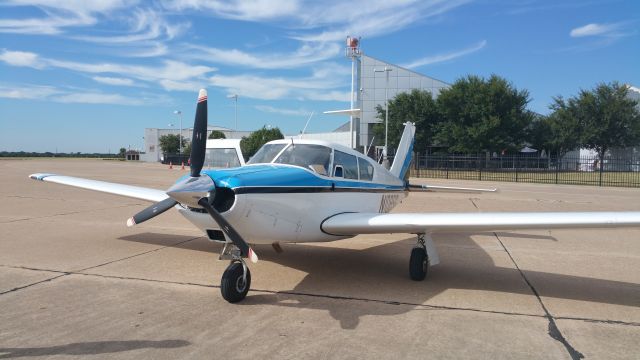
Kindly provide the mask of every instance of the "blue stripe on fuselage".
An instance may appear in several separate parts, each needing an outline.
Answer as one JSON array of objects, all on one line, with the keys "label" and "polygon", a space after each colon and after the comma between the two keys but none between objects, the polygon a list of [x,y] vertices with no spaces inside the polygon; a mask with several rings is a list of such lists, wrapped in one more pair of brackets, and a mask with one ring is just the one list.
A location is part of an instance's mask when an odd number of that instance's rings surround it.
[{"label": "blue stripe on fuselage", "polygon": [[201,174],[211,177],[218,187],[227,187],[232,189],[250,187],[328,187],[361,189],[384,190],[403,190],[405,186],[384,184],[354,180],[346,180],[323,177],[299,167],[276,164],[260,164],[235,168],[211,170],[204,170]]}]

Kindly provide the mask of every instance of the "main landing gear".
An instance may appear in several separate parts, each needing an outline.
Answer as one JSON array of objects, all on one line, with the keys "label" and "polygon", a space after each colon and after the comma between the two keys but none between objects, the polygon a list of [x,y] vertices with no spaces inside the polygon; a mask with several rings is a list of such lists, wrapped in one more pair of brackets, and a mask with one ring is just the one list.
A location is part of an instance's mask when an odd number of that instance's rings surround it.
[{"label": "main landing gear", "polygon": [[410,278],[415,281],[420,281],[424,280],[428,273],[429,268],[431,265],[435,265],[439,263],[439,258],[432,240],[430,236],[426,234],[417,234],[417,242],[413,249],[412,248],[409,264],[409,270]]},{"label": "main landing gear", "polygon": [[246,296],[249,290],[251,282],[251,276],[250,271],[242,257],[240,249],[232,243],[226,243],[220,255],[220,260],[231,260],[231,262],[223,274],[220,287],[223,298],[230,303],[235,303],[243,300]]}]

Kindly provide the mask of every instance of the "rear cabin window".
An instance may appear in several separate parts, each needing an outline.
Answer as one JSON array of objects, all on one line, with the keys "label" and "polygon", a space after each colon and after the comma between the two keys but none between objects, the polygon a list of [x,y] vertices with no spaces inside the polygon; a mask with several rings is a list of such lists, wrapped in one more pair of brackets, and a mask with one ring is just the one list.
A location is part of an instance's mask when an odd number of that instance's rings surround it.
[{"label": "rear cabin window", "polygon": [[374,168],[368,161],[364,159],[359,157],[358,160],[358,164],[360,180],[372,181],[373,177]]},{"label": "rear cabin window", "polygon": [[293,165],[302,167],[306,169],[311,170],[321,175],[328,175],[331,151],[331,148],[322,145],[306,144],[292,144],[282,152],[282,154],[273,162],[276,163]]},{"label": "rear cabin window", "polygon": [[287,144],[264,144],[258,151],[246,164],[251,164],[268,163],[272,162],[274,158]]},{"label": "rear cabin window", "polygon": [[346,179],[358,179],[358,165],[356,156],[352,155],[336,150],[334,152],[334,175],[335,173],[335,167],[340,164],[343,168],[343,177]]}]

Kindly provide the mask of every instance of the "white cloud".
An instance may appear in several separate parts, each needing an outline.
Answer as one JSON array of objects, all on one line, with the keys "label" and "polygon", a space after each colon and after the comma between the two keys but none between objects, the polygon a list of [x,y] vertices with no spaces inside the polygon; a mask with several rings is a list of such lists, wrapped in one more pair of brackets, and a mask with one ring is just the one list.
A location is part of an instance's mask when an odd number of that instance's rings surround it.
[{"label": "white cloud", "polygon": [[599,36],[611,35],[617,32],[620,27],[621,23],[607,24],[603,24],[591,23],[586,25],[572,29],[569,36],[574,37]]},{"label": "white cloud", "polygon": [[[185,52],[191,58],[211,61],[217,63],[263,69],[272,69],[291,68],[303,66],[336,57],[340,53],[341,48],[338,44],[332,43],[305,43],[293,52],[287,53],[277,53],[255,54],[248,53],[237,49],[223,49],[190,44]],[[193,52],[198,50],[198,54]]]},{"label": "white cloud", "polygon": [[102,104],[136,106],[163,103],[170,101],[167,97],[161,94],[145,95],[130,97],[115,93],[108,93],[92,90],[84,90],[59,88],[50,86],[15,84],[0,84],[0,98],[6,98],[26,100],[44,100],[63,103]]},{"label": "white cloud", "polygon": [[96,76],[91,78],[97,82],[106,84],[110,85],[121,86],[133,86],[135,82],[131,79],[126,78],[106,77]]},{"label": "white cloud", "polygon": [[415,60],[409,63],[402,66],[412,69],[418,67],[452,60],[459,57],[465,56],[478,51],[485,47],[487,43],[487,40],[483,40],[467,48],[446,53],[429,56]]},{"label": "white cloud", "polygon": [[55,96],[52,100],[57,102],[66,103],[98,104],[127,105],[133,106],[148,105],[144,100],[137,97],[128,97],[117,94],[110,94],[94,92],[79,92],[73,93]]},{"label": "white cloud", "polygon": [[218,69],[202,65],[194,65],[172,60],[165,60],[161,66],[152,66],[132,65],[113,63],[84,63],[46,58],[42,58],[38,54],[4,50],[0,55],[0,60],[14,66],[27,66],[39,68],[60,68],[82,73],[95,74],[112,74],[118,76],[97,76],[92,78],[96,81],[113,85],[133,85],[131,78],[156,83],[167,90],[189,90],[198,89],[193,85],[207,83],[205,76]]},{"label": "white cloud", "polygon": [[20,19],[0,19],[0,32],[10,33],[31,34],[41,34],[50,35],[62,33],[64,28],[69,27],[94,25],[97,21],[96,14],[107,14],[126,5],[134,5],[136,1],[116,0],[86,1],[81,0],[6,0],[3,5],[26,6],[39,8],[45,16]]},{"label": "white cloud", "polygon": [[23,99],[45,99],[52,95],[60,93],[61,92],[53,87],[47,86],[23,85],[12,85],[14,86],[0,84],[0,98]]},{"label": "white cloud", "polygon": [[226,89],[229,93],[239,94],[240,96],[266,100],[270,100],[286,98],[326,100],[333,100],[335,99],[322,98],[322,93],[344,85],[344,82],[337,82],[330,79],[312,77],[298,78],[270,77],[264,77],[248,74],[230,76],[228,75],[215,75],[209,78],[210,84],[219,87]]},{"label": "white cloud", "polygon": [[214,15],[219,17],[239,20],[254,21],[259,21],[275,19],[294,16],[299,13],[305,11],[298,0],[279,0],[276,4],[271,0],[233,0],[229,1],[207,0],[202,1],[198,0],[168,0],[163,3],[168,8],[176,10],[192,9],[208,11]]},{"label": "white cloud", "polygon": [[288,116],[307,116],[311,114],[311,111],[304,109],[296,109],[276,108],[271,106],[263,105],[258,105],[254,107],[260,111],[269,113],[273,113]]},{"label": "white cloud", "polygon": [[304,24],[312,28],[323,26],[330,28],[321,32],[297,34],[291,37],[305,41],[331,41],[344,40],[348,34],[361,36],[367,38],[388,34],[405,28],[421,20],[438,16],[469,2],[471,0],[406,0],[398,1],[376,0],[347,2],[339,1],[329,5],[319,4],[307,11],[300,15]]},{"label": "white cloud", "polygon": [[40,62],[38,54],[32,53],[33,52],[13,51],[3,49],[0,55],[0,60],[10,65],[15,66],[21,66],[37,68],[42,68],[44,65]]}]

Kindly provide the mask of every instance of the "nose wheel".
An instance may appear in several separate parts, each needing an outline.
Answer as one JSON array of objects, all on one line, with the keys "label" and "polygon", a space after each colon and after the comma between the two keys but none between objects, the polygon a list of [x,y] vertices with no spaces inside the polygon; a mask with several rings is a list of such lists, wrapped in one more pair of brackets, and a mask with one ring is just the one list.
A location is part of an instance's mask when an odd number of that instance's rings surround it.
[{"label": "nose wheel", "polygon": [[251,276],[250,271],[241,255],[240,250],[234,245],[230,243],[226,243],[224,248],[220,255],[221,260],[229,259],[231,262],[223,274],[220,287],[222,296],[225,300],[231,303],[235,303],[243,300],[246,296],[250,288],[251,280]]},{"label": "nose wheel", "polygon": [[251,276],[250,271],[243,261],[234,261],[226,269],[222,276],[220,289],[223,298],[230,303],[235,303],[243,300],[246,296],[249,290],[251,282]]}]

